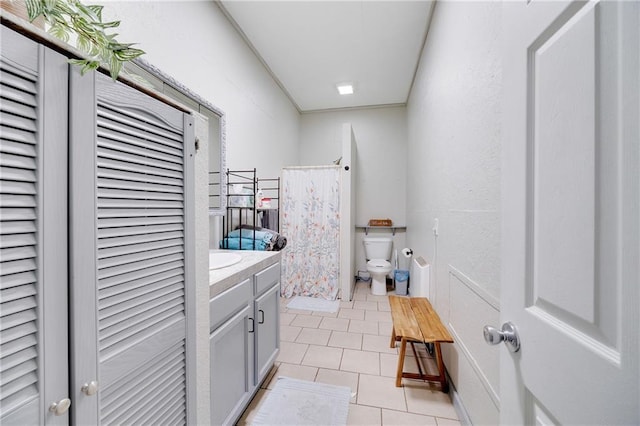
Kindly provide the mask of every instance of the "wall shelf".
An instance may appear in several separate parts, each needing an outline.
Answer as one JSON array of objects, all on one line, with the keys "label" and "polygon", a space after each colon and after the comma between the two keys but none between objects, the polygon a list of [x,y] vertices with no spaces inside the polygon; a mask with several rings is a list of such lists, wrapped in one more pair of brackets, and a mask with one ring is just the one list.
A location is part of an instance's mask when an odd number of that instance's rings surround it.
[{"label": "wall shelf", "polygon": [[360,225],[356,225],[355,228],[358,229],[364,229],[365,233],[365,235],[368,235],[369,230],[372,229],[391,229],[392,231],[392,235],[396,236],[395,235],[396,231],[406,231],[406,226],[378,226]]}]

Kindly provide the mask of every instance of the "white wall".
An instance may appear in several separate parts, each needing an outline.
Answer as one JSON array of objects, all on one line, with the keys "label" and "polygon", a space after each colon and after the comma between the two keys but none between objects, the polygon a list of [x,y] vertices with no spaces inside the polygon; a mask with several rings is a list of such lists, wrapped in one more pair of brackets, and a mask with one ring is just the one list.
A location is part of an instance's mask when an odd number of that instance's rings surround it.
[{"label": "white wall", "polygon": [[111,1],[93,2],[107,5],[103,12],[105,20],[112,19],[121,20],[118,40],[122,42],[136,42],[146,53],[143,58],[225,112],[227,120],[227,166],[231,169],[251,169],[256,166],[261,177],[278,177],[282,166],[296,164],[298,160],[299,113],[274,80],[214,2],[206,1]]},{"label": "white wall", "polygon": [[[351,123],[356,142],[357,149],[355,169],[356,224],[366,224],[370,218],[391,218],[396,225],[405,225],[407,146],[406,107],[389,107],[341,110],[301,114],[300,125],[300,165],[317,165],[330,164],[342,156],[342,123]],[[356,270],[366,271],[366,264],[362,242],[364,231],[358,230],[355,239]],[[399,232],[394,238],[394,247],[405,248],[405,232]]]},{"label": "white wall", "polygon": [[[444,345],[446,365],[471,420],[476,424],[498,424],[499,400],[498,349],[484,344],[481,328],[486,324],[498,325],[499,318],[500,272],[500,190],[501,50],[501,7],[499,2],[438,2],[407,108],[408,138],[407,193],[408,243],[417,255],[423,255],[435,267],[432,274],[436,287],[436,307],[441,317],[454,333],[455,345]],[[439,235],[435,238],[432,229],[435,218],[439,218]]]}]

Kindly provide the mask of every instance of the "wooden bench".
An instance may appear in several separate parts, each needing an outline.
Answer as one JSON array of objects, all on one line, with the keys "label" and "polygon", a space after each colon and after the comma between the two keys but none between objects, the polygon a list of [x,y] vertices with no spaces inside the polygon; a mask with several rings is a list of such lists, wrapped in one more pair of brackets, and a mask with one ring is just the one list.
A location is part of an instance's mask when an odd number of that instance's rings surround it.
[{"label": "wooden bench", "polygon": [[[453,343],[453,339],[433,308],[427,298],[411,297],[404,297],[389,295],[393,325],[390,347],[396,347],[396,341],[401,341],[397,369],[396,386],[400,388],[403,377],[431,381],[436,381],[440,383],[443,392],[448,393],[448,386],[441,352],[440,343]],[[438,368],[439,375],[430,375],[422,371],[422,367],[414,346],[414,342],[425,343],[433,343],[435,348],[435,356]],[[419,373],[403,372],[407,341],[410,343],[418,366]]]}]

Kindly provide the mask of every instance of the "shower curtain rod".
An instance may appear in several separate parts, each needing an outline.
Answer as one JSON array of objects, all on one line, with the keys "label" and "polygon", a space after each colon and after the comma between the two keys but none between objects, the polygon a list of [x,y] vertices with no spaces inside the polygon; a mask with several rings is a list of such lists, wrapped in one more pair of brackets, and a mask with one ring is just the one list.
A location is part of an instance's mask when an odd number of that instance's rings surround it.
[{"label": "shower curtain rod", "polygon": [[315,169],[336,168],[340,168],[340,166],[338,165],[321,165],[317,166],[292,166],[284,167],[281,169],[286,170],[290,170],[309,169]]}]

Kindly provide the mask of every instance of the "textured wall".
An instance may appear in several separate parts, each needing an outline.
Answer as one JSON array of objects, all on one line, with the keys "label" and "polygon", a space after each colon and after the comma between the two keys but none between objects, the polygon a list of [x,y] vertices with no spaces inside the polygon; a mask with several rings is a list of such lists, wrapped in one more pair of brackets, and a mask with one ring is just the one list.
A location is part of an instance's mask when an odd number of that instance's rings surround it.
[{"label": "textured wall", "polygon": [[[369,218],[391,218],[395,224],[405,225],[407,144],[406,121],[406,107],[385,107],[383,108],[353,109],[302,114],[300,128],[300,159],[302,165],[330,164],[341,156],[342,148],[342,123],[351,123],[357,146],[355,170],[356,224],[366,224]],[[366,271],[366,264],[362,242],[363,230],[357,230],[355,238],[355,252],[356,270]],[[394,237],[394,247],[405,248],[405,233],[401,232]],[[386,231],[390,237],[390,231]]]},{"label": "textured wall", "polygon": [[138,42],[140,48],[146,51],[144,59],[162,70],[225,112],[227,120],[227,166],[231,169],[251,169],[256,166],[261,177],[278,177],[282,166],[296,163],[298,159],[299,114],[292,104],[241,37],[214,3],[207,1],[105,1],[104,20],[117,19],[122,21],[118,30],[120,42]]},{"label": "textured wall", "polygon": [[[483,342],[482,327],[486,324],[497,324],[499,319],[500,171],[501,84],[501,10],[498,2],[438,2],[435,7],[433,19],[407,109],[408,123],[407,212],[409,230],[407,235],[408,243],[417,255],[423,255],[433,266],[432,279],[435,284],[435,299],[437,310],[454,334],[456,345],[446,345],[446,365],[472,421],[477,424],[496,424],[498,420],[499,390],[498,351]],[[435,236],[432,230],[436,217],[439,221],[439,236]]]}]

